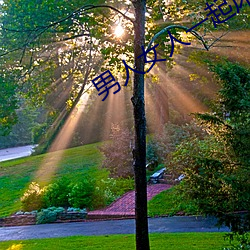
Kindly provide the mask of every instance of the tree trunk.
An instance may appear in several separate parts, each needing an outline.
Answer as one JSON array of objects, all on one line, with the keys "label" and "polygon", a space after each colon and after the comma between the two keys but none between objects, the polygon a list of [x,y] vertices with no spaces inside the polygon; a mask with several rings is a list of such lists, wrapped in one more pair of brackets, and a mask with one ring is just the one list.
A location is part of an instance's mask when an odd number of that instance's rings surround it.
[{"label": "tree trunk", "polygon": [[[134,78],[133,95],[132,100],[134,111],[135,142],[135,146],[133,150],[134,167],[135,181],[135,204],[136,226],[136,250],[149,250],[148,224],[147,213],[147,193],[146,170],[146,122],[145,113],[144,90],[144,75],[135,73]],[[135,33],[134,40],[134,51],[135,69],[142,72],[144,71],[144,57],[137,58],[143,53],[141,47],[145,42],[145,20],[146,4],[146,0],[134,0],[133,4],[135,8],[135,18],[134,29]]]}]

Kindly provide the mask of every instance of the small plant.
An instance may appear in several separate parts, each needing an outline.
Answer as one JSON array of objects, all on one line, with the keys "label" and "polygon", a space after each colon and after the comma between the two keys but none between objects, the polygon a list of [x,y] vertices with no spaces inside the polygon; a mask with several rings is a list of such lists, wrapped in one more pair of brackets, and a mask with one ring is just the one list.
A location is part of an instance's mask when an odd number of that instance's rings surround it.
[{"label": "small plant", "polygon": [[78,208],[70,207],[66,209],[68,210],[67,211],[68,213],[73,212],[83,213],[87,213],[87,211],[84,207],[83,209]]},{"label": "small plant", "polygon": [[38,183],[34,182],[32,182],[29,186],[28,190],[27,190],[21,198],[22,206],[23,210],[26,211],[38,210],[42,208],[43,204],[43,200],[44,188],[41,188]]},{"label": "small plant", "polygon": [[64,212],[64,208],[60,207],[50,207],[46,209],[43,209],[39,212],[37,214],[36,224],[43,224],[55,222],[57,218],[58,214]]}]

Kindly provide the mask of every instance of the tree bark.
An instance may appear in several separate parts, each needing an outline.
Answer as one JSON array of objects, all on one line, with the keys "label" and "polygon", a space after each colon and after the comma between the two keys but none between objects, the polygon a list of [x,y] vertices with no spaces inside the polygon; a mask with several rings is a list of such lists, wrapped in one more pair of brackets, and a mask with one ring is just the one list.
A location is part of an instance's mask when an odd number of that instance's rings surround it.
[{"label": "tree bark", "polygon": [[[135,181],[135,205],[136,227],[136,250],[149,250],[148,224],[147,211],[147,192],[146,169],[146,122],[145,113],[144,90],[144,75],[142,74],[135,73],[134,78],[133,95],[132,100],[134,111],[135,142],[135,146],[133,150],[134,167]],[[137,58],[142,54],[141,46],[145,44],[145,20],[146,4],[146,0],[134,0],[133,4],[135,8],[134,37],[134,51],[135,69],[139,71],[144,72],[144,57]]]}]

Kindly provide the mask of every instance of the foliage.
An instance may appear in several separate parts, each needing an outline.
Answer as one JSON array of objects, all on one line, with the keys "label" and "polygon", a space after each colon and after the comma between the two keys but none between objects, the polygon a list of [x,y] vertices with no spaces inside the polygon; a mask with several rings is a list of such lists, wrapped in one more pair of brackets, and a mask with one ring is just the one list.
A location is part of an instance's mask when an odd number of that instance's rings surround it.
[{"label": "foliage", "polygon": [[184,142],[178,147],[177,151],[172,154],[168,167],[174,178],[178,177],[181,173],[185,175],[182,185],[177,188],[181,193],[185,193],[187,197],[190,197],[203,211],[205,210],[208,214],[212,214],[215,210],[217,212],[225,210],[227,207],[227,212],[236,207],[235,206],[238,202],[235,200],[238,194],[232,192],[232,186],[233,176],[230,176],[231,169],[224,169],[223,165],[219,159],[225,158],[223,150],[223,146],[212,137],[207,137],[203,140],[199,140],[197,137]]},{"label": "foliage", "polygon": [[[228,233],[227,235],[226,233],[225,239],[228,239],[230,243],[230,245],[232,246],[223,248],[223,250],[249,250],[250,248],[250,244],[249,235],[246,233],[242,234],[236,233]],[[234,240],[235,241],[236,239],[237,243],[235,244]]]},{"label": "foliage", "polygon": [[118,125],[113,124],[111,128],[111,133],[110,137],[111,141],[99,148],[104,155],[104,159],[102,164],[102,168],[107,168],[110,172],[110,177],[121,178],[127,178],[133,176],[133,162],[131,149],[132,141],[132,137],[128,129],[122,128]]},{"label": "foliage", "polygon": [[147,170],[152,171],[154,171],[157,167],[159,163],[159,157],[157,153],[158,145],[153,139],[149,139],[149,141],[147,143],[146,153],[147,165]]},{"label": "foliage", "polygon": [[85,208],[85,207],[89,208],[94,205],[92,203],[92,198],[94,190],[94,185],[93,181],[87,180],[85,176],[85,179],[80,182],[77,183],[71,186],[73,187],[68,195],[69,196],[68,200],[70,205],[74,207],[81,208]]},{"label": "foliage", "polygon": [[105,179],[101,179],[96,182],[96,184],[93,197],[93,204],[95,209],[101,208],[112,203],[117,197],[114,193],[113,190],[116,184],[116,180],[112,178],[107,178]]},{"label": "foliage", "polygon": [[38,141],[34,141],[33,131],[34,127],[36,127],[38,122],[43,121],[43,111],[42,107],[41,109],[34,108],[26,104],[24,100],[19,100],[20,105],[20,109],[16,110],[17,118],[17,123],[13,125],[13,126],[10,133],[9,134],[4,136],[0,136],[0,148],[4,148],[20,146],[26,145],[37,144]]},{"label": "foliage", "polygon": [[27,190],[21,198],[22,206],[22,207],[24,211],[28,211],[39,210],[43,205],[43,199],[44,189],[40,187],[38,183],[34,182],[32,182],[29,186],[28,190]]},{"label": "foliage", "polygon": [[77,212],[86,213],[87,212],[85,208],[83,209],[72,207],[68,207],[67,210],[67,212]]},{"label": "foliage", "polygon": [[[172,155],[170,159],[169,168],[177,175],[181,173],[185,175],[180,191],[186,194],[186,198],[195,201],[201,211],[207,214],[214,215],[218,217],[221,223],[224,223],[234,231],[242,233],[249,228],[250,192],[249,168],[250,164],[249,137],[250,139],[250,118],[249,114],[250,106],[250,71],[240,65],[227,62],[222,64],[210,65],[210,68],[218,75],[222,88],[219,93],[216,112],[209,114],[197,114],[196,116],[199,123],[210,135],[201,140],[196,137],[182,143]],[[244,211],[247,213],[242,215],[239,211]]]},{"label": "foliage", "polygon": [[59,213],[64,212],[64,208],[60,207],[49,207],[45,209],[43,209],[39,212],[37,214],[36,220],[36,224],[43,224],[55,222]]},{"label": "foliage", "polygon": [[4,75],[1,71],[0,82],[0,101],[1,99],[0,106],[0,136],[6,135],[10,133],[12,127],[17,121],[17,117],[16,110],[18,106],[17,96],[15,92],[16,91],[16,87],[12,80],[7,78],[8,77],[4,77]]},{"label": "foliage", "polygon": [[50,184],[45,188],[44,197],[43,196],[45,207],[49,207],[53,206],[60,207],[68,207],[69,205],[69,197],[68,197],[71,190],[70,182],[67,178],[63,177],[51,184]]},{"label": "foliage", "polygon": [[[32,184],[32,191],[34,190],[38,191],[34,194],[28,196],[29,200],[24,201],[30,205],[30,202],[34,200],[36,207],[29,210],[23,207],[24,211],[29,211],[36,209],[38,210],[42,208],[55,207],[61,206],[62,207],[66,207],[72,206],[79,209],[82,208],[95,209],[104,207],[108,205],[125,193],[129,191],[134,189],[134,180],[131,178],[124,179],[120,178],[118,179],[108,178],[107,176],[100,173],[101,174],[92,176],[84,173],[84,180],[81,179],[73,181],[67,178],[63,177],[44,187],[41,192],[37,192],[41,190],[39,184]],[[24,193],[31,193],[31,191],[29,190]],[[36,202],[39,198],[41,202]],[[24,195],[25,197],[28,195]]]},{"label": "foliage", "polygon": [[147,145],[147,158],[148,162],[157,162],[157,165],[165,162],[167,157],[171,152],[175,151],[176,147],[184,140],[190,137],[194,134],[195,134],[201,138],[204,136],[205,132],[200,129],[194,122],[191,122],[191,123],[183,125],[176,125],[171,123],[167,123],[164,128],[163,131],[156,133],[149,141]]},{"label": "foliage", "polygon": [[95,209],[99,208],[104,207],[110,204],[122,195],[127,192],[134,189],[134,180],[131,178],[120,178],[116,179],[112,178],[103,178],[101,179],[96,181],[95,186],[95,190],[93,196],[93,205]]},{"label": "foliage", "polygon": [[48,124],[46,123],[42,123],[37,125],[32,129],[33,135],[33,143],[37,144],[38,143],[39,143],[42,137],[46,132],[47,127],[48,129]]}]

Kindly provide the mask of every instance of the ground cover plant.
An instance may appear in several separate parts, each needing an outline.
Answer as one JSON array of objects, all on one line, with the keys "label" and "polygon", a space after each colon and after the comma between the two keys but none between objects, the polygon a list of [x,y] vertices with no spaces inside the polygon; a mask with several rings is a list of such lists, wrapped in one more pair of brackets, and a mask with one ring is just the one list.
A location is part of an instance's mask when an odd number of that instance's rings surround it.
[{"label": "ground cover plant", "polygon": [[[84,249],[88,250],[93,249],[101,249],[103,250],[118,249],[122,250],[135,249],[134,235],[108,235],[104,236],[80,236],[63,238],[43,239],[29,240],[0,242],[0,249],[13,250],[46,250],[48,249],[53,250],[53,249],[57,250],[68,249],[73,250]],[[151,250],[220,250],[224,247],[228,247],[229,246],[228,242],[223,239],[224,233],[170,233],[166,234],[151,234],[150,237]]]}]

